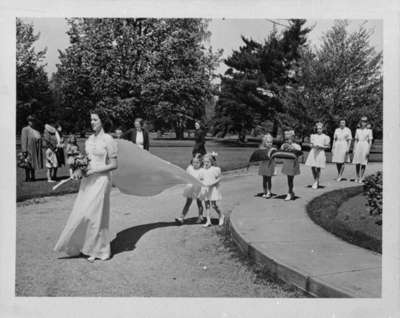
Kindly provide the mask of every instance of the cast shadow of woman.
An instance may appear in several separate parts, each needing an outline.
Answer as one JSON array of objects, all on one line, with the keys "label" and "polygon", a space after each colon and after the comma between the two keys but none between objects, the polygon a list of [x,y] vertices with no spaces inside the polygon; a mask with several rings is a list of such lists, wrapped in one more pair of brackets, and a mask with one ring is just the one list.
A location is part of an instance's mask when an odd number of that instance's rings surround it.
[{"label": "cast shadow of woman", "polygon": [[[159,228],[169,227],[174,226],[182,226],[177,223],[173,221],[174,222],[158,222],[145,224],[136,226],[120,231],[116,236],[111,242],[111,257],[123,252],[131,251],[135,249],[137,243],[143,235],[149,231]],[[194,225],[197,218],[189,218],[185,220],[185,225]]]}]

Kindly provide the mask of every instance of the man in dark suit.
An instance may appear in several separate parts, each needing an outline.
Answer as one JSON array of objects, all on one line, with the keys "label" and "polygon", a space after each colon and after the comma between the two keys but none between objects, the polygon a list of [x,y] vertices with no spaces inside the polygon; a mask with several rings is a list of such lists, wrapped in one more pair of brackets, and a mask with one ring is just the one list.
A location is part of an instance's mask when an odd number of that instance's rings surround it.
[{"label": "man in dark suit", "polygon": [[128,140],[134,143],[138,146],[145,150],[149,151],[149,136],[148,132],[144,129],[144,123],[143,119],[139,118],[137,118],[134,123],[135,127],[128,130],[121,135],[121,138],[124,139]]}]

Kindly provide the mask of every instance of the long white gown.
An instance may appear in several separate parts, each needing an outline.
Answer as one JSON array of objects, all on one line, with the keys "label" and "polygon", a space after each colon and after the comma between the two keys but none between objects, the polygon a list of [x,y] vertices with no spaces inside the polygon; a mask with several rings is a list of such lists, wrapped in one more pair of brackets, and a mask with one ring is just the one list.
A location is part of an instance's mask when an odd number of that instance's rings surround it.
[{"label": "long white gown", "polygon": [[[110,205],[111,175],[109,171],[108,173],[94,174],[82,179],[77,197],[66,225],[55,247],[55,251],[64,252],[72,257],[81,253],[104,260],[110,257],[111,252],[110,247],[109,222],[110,216]],[[85,144],[86,152],[90,160],[90,167],[95,169],[102,166],[111,158],[117,158],[117,145],[111,136],[103,132],[98,135],[93,135],[89,137]]]},{"label": "long white gown", "polygon": [[335,132],[334,133],[334,140],[332,150],[332,162],[337,163],[343,163],[348,162],[350,161],[348,153],[349,147],[349,142],[352,138],[352,134],[350,129],[346,127],[342,128],[336,128]]}]

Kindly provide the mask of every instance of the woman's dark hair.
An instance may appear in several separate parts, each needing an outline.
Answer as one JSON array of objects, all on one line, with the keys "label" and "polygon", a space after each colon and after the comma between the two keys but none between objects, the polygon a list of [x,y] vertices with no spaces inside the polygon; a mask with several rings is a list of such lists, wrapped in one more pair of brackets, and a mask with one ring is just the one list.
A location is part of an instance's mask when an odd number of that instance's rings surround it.
[{"label": "woman's dark hair", "polygon": [[110,132],[112,128],[113,124],[111,119],[106,112],[105,112],[101,110],[94,110],[89,113],[94,115],[94,114],[98,116],[102,124],[103,130],[106,132]]}]

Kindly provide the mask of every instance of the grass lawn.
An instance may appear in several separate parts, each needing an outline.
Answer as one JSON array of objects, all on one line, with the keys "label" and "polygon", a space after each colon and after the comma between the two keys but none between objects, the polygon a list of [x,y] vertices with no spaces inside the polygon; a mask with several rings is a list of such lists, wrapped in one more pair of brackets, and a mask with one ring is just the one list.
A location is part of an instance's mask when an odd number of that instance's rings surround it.
[{"label": "grass lawn", "polygon": [[[205,148],[209,151],[215,151],[219,154],[217,160],[219,165],[223,171],[238,169],[245,167],[251,154],[259,144],[259,139],[250,139],[248,143],[239,143],[236,139],[228,138],[224,139],[208,138]],[[33,182],[25,182],[25,175],[23,169],[17,168],[17,201],[21,201],[29,199],[51,195],[57,195],[76,192],[79,186],[79,181],[72,181],[62,186],[55,191],[50,190],[55,184],[46,182],[46,170],[43,169],[36,172],[37,181]],[[150,152],[183,168],[187,167],[191,159],[191,153],[194,142],[192,139],[180,140],[175,140],[168,137],[162,138],[152,138]],[[375,147],[370,156],[370,161],[382,161],[381,144],[378,140],[374,145]],[[69,176],[67,167],[62,167],[58,169],[58,176],[60,180]],[[80,148],[83,149],[84,139],[79,139]],[[302,157],[303,163],[307,155],[307,151]],[[330,161],[330,153],[327,153],[327,160]],[[17,153],[19,150],[19,145],[17,142]]]},{"label": "grass lawn", "polygon": [[354,187],[332,191],[314,199],[307,206],[307,212],[313,221],[335,235],[351,243],[374,251],[380,253],[382,252],[382,226],[375,223],[382,217],[370,215],[366,208],[367,199],[363,194],[363,190],[362,186]]}]

